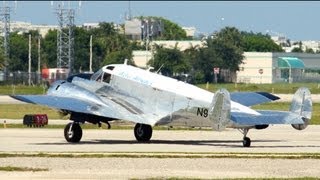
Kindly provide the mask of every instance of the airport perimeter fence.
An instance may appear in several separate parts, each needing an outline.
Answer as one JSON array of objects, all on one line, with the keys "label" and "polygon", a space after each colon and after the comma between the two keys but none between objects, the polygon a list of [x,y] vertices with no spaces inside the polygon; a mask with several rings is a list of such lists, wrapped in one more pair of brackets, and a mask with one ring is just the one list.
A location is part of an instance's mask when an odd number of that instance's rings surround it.
[{"label": "airport perimeter fence", "polygon": [[46,80],[43,80],[40,73],[33,72],[29,74],[30,73],[25,72],[21,72],[17,71],[18,72],[13,72],[9,73],[6,75],[2,73],[1,75],[0,73],[0,84],[3,85],[47,85],[47,84]]},{"label": "airport perimeter fence", "polygon": [[[40,73],[34,72],[30,73],[30,78],[29,76],[29,73],[17,71],[18,72],[10,72],[6,77],[0,70],[0,85],[40,85],[49,86],[52,82],[42,78]],[[274,81],[274,82],[281,83],[320,83],[320,74],[318,73],[303,73],[302,76],[297,77],[293,76],[291,81],[288,80],[290,79],[283,78],[279,78]],[[234,82],[236,78],[236,75],[229,72],[221,71],[220,78],[220,83],[230,82]],[[67,77],[65,77],[57,78],[59,79],[63,79]],[[248,84],[251,84],[249,80]],[[29,84],[29,79],[30,79],[30,83]]]}]

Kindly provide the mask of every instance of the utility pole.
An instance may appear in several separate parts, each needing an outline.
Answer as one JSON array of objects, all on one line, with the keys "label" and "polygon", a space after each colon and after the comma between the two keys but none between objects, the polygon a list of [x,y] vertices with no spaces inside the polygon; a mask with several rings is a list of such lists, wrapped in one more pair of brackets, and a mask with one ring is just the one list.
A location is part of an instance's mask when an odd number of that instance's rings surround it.
[{"label": "utility pole", "polygon": [[38,74],[37,72],[38,76],[38,81],[40,84],[41,70],[41,59],[40,55],[41,47],[41,38],[42,37],[38,36],[38,72],[37,70]]},{"label": "utility pole", "polygon": [[92,73],[93,72],[92,69],[92,34],[90,37],[90,57],[89,68],[89,72]]},{"label": "utility pole", "polygon": [[146,19],[146,62],[148,62],[148,53],[149,39],[149,21],[150,20]]},{"label": "utility pole", "polygon": [[31,83],[31,34],[29,34],[29,47],[28,60],[29,58],[28,65],[28,84],[30,87]]}]

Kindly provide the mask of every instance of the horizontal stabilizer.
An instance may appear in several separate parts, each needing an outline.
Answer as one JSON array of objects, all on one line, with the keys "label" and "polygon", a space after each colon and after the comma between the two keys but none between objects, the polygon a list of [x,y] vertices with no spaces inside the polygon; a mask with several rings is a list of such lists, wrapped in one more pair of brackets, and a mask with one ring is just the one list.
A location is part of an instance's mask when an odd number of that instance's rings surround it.
[{"label": "horizontal stabilizer", "polygon": [[273,101],[280,99],[280,98],[276,96],[266,92],[235,92],[230,94],[231,100],[235,102],[239,103],[246,106],[251,106],[256,105]]},{"label": "horizontal stabilizer", "polygon": [[290,112],[282,111],[281,111],[259,110],[261,111],[256,111],[262,115],[251,115],[246,113],[236,112],[232,112],[231,116],[231,120],[240,125],[249,125],[247,126],[254,125],[277,124],[299,124],[304,122],[301,118],[301,116]]}]

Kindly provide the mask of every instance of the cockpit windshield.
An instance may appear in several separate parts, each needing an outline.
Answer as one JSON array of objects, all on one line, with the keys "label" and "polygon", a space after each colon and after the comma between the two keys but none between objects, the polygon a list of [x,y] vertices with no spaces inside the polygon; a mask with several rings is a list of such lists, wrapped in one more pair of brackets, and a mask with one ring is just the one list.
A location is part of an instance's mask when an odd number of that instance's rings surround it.
[{"label": "cockpit windshield", "polygon": [[101,68],[100,70],[96,72],[91,76],[91,80],[95,80],[96,82],[100,77],[100,80],[103,73],[103,71]]},{"label": "cockpit windshield", "polygon": [[107,71],[108,72],[105,72],[101,69],[92,75],[91,80],[97,81],[101,82],[110,83],[111,78],[111,74],[109,72],[113,70],[114,68],[114,66],[108,66],[106,67]]}]

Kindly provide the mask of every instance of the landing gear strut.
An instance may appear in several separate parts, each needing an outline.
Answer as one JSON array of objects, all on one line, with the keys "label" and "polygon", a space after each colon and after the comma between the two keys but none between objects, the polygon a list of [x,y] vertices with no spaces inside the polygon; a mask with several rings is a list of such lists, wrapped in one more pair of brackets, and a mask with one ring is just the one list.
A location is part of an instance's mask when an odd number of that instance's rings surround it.
[{"label": "landing gear strut", "polygon": [[68,123],[64,129],[64,134],[66,141],[74,143],[76,143],[80,141],[82,137],[82,130],[79,124],[77,123],[69,123],[69,125]]},{"label": "landing gear strut", "polygon": [[251,145],[251,141],[249,137],[246,137],[246,136],[249,131],[249,129],[247,128],[243,129],[240,129],[240,132],[244,135],[243,140],[243,147],[250,147]]},{"label": "landing gear strut", "polygon": [[134,130],[134,134],[136,138],[137,141],[142,142],[146,142],[150,140],[152,135],[152,127],[149,125],[137,123],[135,126]]}]

